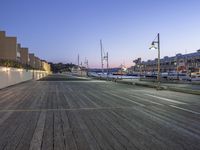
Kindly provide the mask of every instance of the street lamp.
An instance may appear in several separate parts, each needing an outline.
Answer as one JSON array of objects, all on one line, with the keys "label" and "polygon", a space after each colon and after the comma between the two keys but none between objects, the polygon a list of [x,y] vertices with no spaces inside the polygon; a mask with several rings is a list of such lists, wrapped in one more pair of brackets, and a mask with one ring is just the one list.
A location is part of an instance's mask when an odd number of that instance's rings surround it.
[{"label": "street lamp", "polygon": [[88,78],[89,67],[88,66],[88,59],[85,58],[85,62],[84,62],[86,66],[86,72]]},{"label": "street lamp", "polygon": [[103,56],[103,61],[104,59],[107,63],[107,81],[108,79],[109,70],[108,57],[108,51],[104,57]]},{"label": "street lamp", "polygon": [[142,70],[143,66],[140,61],[140,81],[142,77]]},{"label": "street lamp", "polygon": [[[158,67],[157,82],[157,88],[159,91],[160,87],[160,37],[159,33],[158,33],[154,40],[153,40],[150,48],[148,49],[158,49]],[[157,47],[154,45],[157,44]]]}]

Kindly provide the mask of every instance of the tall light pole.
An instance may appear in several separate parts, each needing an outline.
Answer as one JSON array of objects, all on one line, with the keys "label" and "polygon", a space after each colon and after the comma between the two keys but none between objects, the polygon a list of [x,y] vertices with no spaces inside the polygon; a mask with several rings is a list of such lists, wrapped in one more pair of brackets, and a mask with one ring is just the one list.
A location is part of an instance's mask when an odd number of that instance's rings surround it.
[{"label": "tall light pole", "polygon": [[80,65],[81,71],[81,78],[82,76],[82,61]]},{"label": "tall light pole", "polygon": [[[156,37],[152,42],[151,47],[148,49],[158,49],[158,59],[157,61],[158,65],[157,63],[158,68],[157,81],[157,89],[160,89],[160,37],[159,32]],[[157,47],[154,45],[157,44]]]},{"label": "tall light pole", "polygon": [[88,63],[88,59],[85,58],[85,62],[84,62],[86,66],[86,71],[88,77],[88,71],[89,73],[88,68],[89,70]]},{"label": "tall light pole", "polygon": [[108,51],[107,54],[107,78],[109,73],[109,69],[108,56]]},{"label": "tall light pole", "polygon": [[140,78],[139,78],[141,81],[142,70],[141,65],[141,61],[139,65],[140,71]]},{"label": "tall light pole", "polygon": [[104,56],[104,60],[106,60],[107,64],[107,79],[108,81],[109,68],[108,57],[108,53],[107,51],[106,56]]}]

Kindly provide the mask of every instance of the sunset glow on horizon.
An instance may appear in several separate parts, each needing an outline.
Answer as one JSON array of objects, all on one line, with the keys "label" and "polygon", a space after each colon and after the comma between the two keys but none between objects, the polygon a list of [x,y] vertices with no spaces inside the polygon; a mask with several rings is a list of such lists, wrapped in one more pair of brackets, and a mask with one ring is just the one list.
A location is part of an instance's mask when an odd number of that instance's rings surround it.
[{"label": "sunset glow on horizon", "polygon": [[149,50],[149,46],[156,36],[157,33],[160,33],[161,47],[161,58],[165,56],[173,56],[180,52],[181,54],[196,52],[200,47],[199,41],[200,37],[200,32],[199,28],[200,24],[199,16],[200,12],[200,0],[170,0],[166,1],[154,0],[70,0],[30,0],[32,1],[22,0],[15,1],[9,0],[1,0],[0,13],[5,15],[0,15],[0,30],[6,31],[7,36],[16,36],[18,43],[25,47],[28,47],[30,51],[50,62],[55,62],[72,63],[77,64],[77,56],[80,55],[80,60],[83,64],[86,57],[89,62],[89,67],[94,68],[101,68],[100,38],[102,39],[104,51],[109,53],[109,67],[118,67],[122,64],[128,67],[133,66],[133,60],[141,57],[144,61],[157,58],[157,50]]}]

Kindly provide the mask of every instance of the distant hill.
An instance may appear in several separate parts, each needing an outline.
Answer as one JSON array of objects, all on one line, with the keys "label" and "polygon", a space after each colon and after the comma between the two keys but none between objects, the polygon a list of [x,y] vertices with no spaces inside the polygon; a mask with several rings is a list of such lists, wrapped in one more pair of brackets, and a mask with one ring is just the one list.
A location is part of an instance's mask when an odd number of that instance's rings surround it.
[{"label": "distant hill", "polygon": [[55,63],[49,62],[49,63],[51,67],[51,69],[53,73],[58,73],[65,72],[68,71],[66,72],[71,72],[71,68],[77,66],[77,65],[70,63],[65,64],[61,63]]}]

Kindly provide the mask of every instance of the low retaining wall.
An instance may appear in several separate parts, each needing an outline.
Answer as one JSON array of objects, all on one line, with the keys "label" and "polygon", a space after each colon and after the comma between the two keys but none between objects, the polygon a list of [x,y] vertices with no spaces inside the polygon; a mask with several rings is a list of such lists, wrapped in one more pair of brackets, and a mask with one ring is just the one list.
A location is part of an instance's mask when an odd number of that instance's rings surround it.
[{"label": "low retaining wall", "polygon": [[44,71],[34,70],[29,70],[13,68],[1,67],[0,68],[0,89],[16,84],[27,81],[32,79],[36,79],[37,80],[48,75],[48,73]]}]

